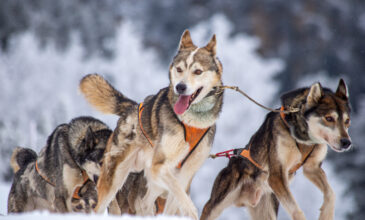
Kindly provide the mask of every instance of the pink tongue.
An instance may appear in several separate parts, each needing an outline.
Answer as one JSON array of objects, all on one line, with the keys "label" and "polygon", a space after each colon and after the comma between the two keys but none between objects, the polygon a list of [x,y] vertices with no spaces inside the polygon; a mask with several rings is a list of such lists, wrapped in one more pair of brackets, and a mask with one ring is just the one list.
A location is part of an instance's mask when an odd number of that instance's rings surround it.
[{"label": "pink tongue", "polygon": [[190,96],[180,95],[177,102],[176,102],[174,106],[174,110],[176,114],[182,114],[186,111],[189,106],[189,102]]}]

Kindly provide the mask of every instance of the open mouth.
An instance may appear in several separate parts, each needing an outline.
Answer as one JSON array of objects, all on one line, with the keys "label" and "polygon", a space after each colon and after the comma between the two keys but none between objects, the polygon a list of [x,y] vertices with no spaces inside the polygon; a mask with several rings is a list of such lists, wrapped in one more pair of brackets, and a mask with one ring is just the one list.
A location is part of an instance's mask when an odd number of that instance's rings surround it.
[{"label": "open mouth", "polygon": [[193,101],[197,98],[201,91],[202,91],[203,87],[201,87],[195,91],[192,95],[180,95],[177,101],[174,106],[174,110],[176,114],[183,114],[190,106]]},{"label": "open mouth", "polygon": [[203,87],[201,87],[197,90],[195,90],[197,91],[193,93],[190,97],[189,101],[189,105],[193,102],[200,93],[202,91]]}]

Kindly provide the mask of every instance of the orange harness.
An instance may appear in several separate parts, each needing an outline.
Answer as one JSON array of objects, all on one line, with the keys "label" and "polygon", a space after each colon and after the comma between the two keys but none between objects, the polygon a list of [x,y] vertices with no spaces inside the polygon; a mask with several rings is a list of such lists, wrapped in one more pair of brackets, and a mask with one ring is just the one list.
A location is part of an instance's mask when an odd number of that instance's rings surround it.
[{"label": "orange harness", "polygon": [[[183,123],[182,123],[184,127],[185,137],[185,141],[189,143],[189,152],[185,158],[181,161],[177,167],[177,168],[181,168],[190,155],[191,155],[198,145],[210,128],[211,127],[203,129],[202,129],[189,126]],[[142,118],[142,113],[144,108],[143,103],[140,103],[138,109],[138,118],[140,127],[143,134],[153,148],[154,146],[144,129],[143,126],[141,118]]]},{"label": "orange harness", "polygon": [[[184,127],[185,137],[185,141],[189,143],[189,152],[185,158],[181,161],[177,167],[178,168],[180,169],[188,158],[196,148],[198,145],[210,128],[202,129],[189,126],[183,123],[182,123]],[[138,119],[141,130],[143,134],[150,144],[152,148],[154,145],[148,136],[146,132],[143,127],[142,120],[142,113],[144,108],[143,103],[143,102],[139,104],[138,109]],[[166,200],[161,198],[162,197],[158,197],[155,202],[156,208],[156,214],[160,214],[163,212],[165,205]]]},{"label": "orange harness", "polygon": [[248,149],[243,149],[239,155],[247,159],[258,168],[262,170],[263,170],[263,167],[253,160],[253,159],[250,154],[250,149],[246,150]]},{"label": "orange harness", "polygon": [[54,185],[46,176],[42,175],[39,169],[37,161],[36,160],[35,167],[35,168],[37,172],[39,175],[40,176],[48,183],[54,187],[55,187],[55,183]]},{"label": "orange harness", "polygon": [[[40,177],[41,177],[48,183],[54,187],[55,187],[55,184],[50,181],[47,177],[42,174],[41,173],[39,169],[37,161],[36,160],[35,167],[36,171]],[[79,199],[80,199],[79,193],[79,189],[80,191],[81,187],[76,187],[76,189],[74,190],[72,198]],[[83,182],[82,186],[83,185],[87,182],[89,178],[85,170],[82,170]]]},{"label": "orange harness", "polygon": [[[239,156],[243,157],[247,159],[258,168],[262,170],[263,170],[262,166],[259,164],[254,160],[253,159],[250,154],[250,146],[249,149],[244,149],[243,148],[241,152],[238,151],[242,149],[235,149],[229,150],[222,152],[214,154],[216,155],[211,155],[212,158],[218,157],[222,157],[222,156],[230,158],[233,156]],[[302,156],[301,161],[289,170],[289,174],[292,174],[296,172],[306,161],[309,157],[313,151],[315,145],[313,145],[310,151],[309,151],[302,153]],[[280,116],[286,126],[289,128],[289,125],[285,118],[284,107],[283,105],[280,109]]]}]

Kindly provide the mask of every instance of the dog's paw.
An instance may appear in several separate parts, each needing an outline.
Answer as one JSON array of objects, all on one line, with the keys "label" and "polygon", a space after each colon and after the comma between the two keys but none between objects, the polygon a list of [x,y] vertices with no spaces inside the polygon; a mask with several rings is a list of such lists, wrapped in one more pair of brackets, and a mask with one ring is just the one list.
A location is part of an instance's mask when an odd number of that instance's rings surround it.
[{"label": "dog's paw", "polygon": [[198,212],[196,208],[194,207],[195,208],[191,210],[187,210],[184,215],[190,217],[195,220],[196,220],[200,219],[198,217]]}]

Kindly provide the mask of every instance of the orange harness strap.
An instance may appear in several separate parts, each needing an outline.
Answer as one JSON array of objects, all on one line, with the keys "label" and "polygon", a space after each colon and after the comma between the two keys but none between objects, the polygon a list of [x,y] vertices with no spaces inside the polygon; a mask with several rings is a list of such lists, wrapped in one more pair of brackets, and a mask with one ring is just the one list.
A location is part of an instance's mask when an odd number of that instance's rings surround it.
[{"label": "orange harness strap", "polygon": [[180,168],[182,167],[185,162],[192,153],[194,151],[210,128],[210,127],[202,129],[189,126],[183,123],[185,132],[185,141],[189,143],[189,152],[187,156],[181,161],[177,167]]},{"label": "orange harness strap", "polygon": [[[309,157],[311,153],[312,153],[314,149],[314,145],[313,144],[311,151],[307,152],[306,154],[302,155],[301,162],[297,164],[289,170],[289,174],[292,174],[296,172],[306,161]],[[280,111],[280,116],[287,127],[289,128],[289,125],[285,118],[285,113],[283,111],[285,110],[284,106],[281,106],[280,110],[281,112]]]},{"label": "orange harness strap", "polygon": [[143,127],[141,117],[142,117],[142,113],[144,108],[143,107],[143,102],[139,104],[138,111],[138,118],[139,124],[143,134],[148,141],[153,148],[154,146],[152,142],[148,137]]},{"label": "orange harness strap", "polygon": [[55,186],[55,184],[54,184],[45,176],[40,173],[40,170],[39,170],[37,161],[36,160],[35,167],[35,168],[38,174],[48,183],[53,186]]},{"label": "orange harness strap", "polygon": [[[46,176],[42,175],[39,169],[37,161],[36,160],[35,167],[35,168],[38,174],[48,183],[54,187],[55,187],[55,184],[50,181]],[[79,193],[79,189],[80,191],[81,187],[76,187],[76,189],[74,190],[72,198],[79,199],[80,199]],[[83,185],[87,182],[89,178],[85,170],[82,170],[83,181],[82,185]]]},{"label": "orange harness strap", "polygon": [[[241,156],[248,159],[248,160],[258,168],[262,170],[263,170],[262,166],[258,164],[258,163],[254,161],[250,154],[250,149],[246,150],[248,149],[243,149],[240,154],[240,156]],[[287,127],[289,127],[289,126],[286,120],[285,119],[285,113],[283,112],[284,110],[284,106],[281,106],[280,111],[280,116]],[[299,168],[301,165],[300,163],[300,165]]]},{"label": "orange harness strap", "polygon": [[302,155],[301,162],[297,164],[289,170],[289,174],[293,174],[294,173],[300,168],[301,168],[306,161],[309,157],[313,151],[315,146],[316,145],[313,145],[311,150],[307,152],[308,153]]},{"label": "orange harness strap", "polygon": [[240,154],[240,156],[247,158],[248,160],[258,168],[262,170],[263,170],[263,167],[253,160],[253,159],[250,155],[250,150],[244,149],[243,149]]},{"label": "orange harness strap", "polygon": [[74,191],[72,198],[76,199],[80,199],[80,197],[79,192],[81,188],[89,179],[89,178],[85,170],[82,170],[83,181],[82,186],[75,187],[77,188]]},{"label": "orange harness strap", "polygon": [[[189,126],[183,123],[185,134],[185,141],[189,143],[189,152],[187,156],[181,161],[177,167],[177,168],[181,168],[182,167],[184,163],[195,149],[203,138],[207,132],[210,128],[211,127],[203,129],[202,129]],[[145,131],[143,127],[142,120],[141,120],[143,109],[143,102],[139,104],[138,111],[138,118],[140,127],[143,134],[146,138],[152,147],[154,147],[153,143],[152,142]]]}]

